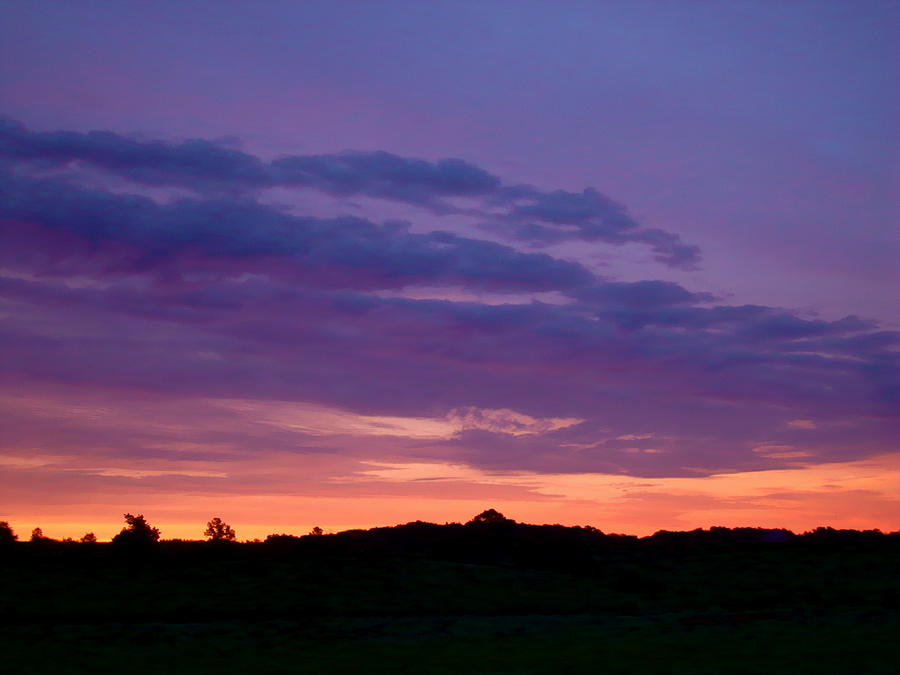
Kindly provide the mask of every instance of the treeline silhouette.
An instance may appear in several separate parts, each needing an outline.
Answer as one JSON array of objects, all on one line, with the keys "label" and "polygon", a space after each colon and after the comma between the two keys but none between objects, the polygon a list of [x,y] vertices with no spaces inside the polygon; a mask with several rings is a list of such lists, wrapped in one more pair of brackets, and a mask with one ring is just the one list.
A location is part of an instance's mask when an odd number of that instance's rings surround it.
[{"label": "treeline silhouette", "polygon": [[798,534],[783,528],[741,527],[732,528],[716,526],[685,531],[660,531],[645,537],[606,533],[592,526],[535,525],[517,522],[489,508],[465,523],[437,524],[419,521],[393,526],[348,530],[327,535],[317,526],[306,535],[270,534],[263,540],[238,542],[236,531],[219,517],[211,518],[204,532],[205,541],[175,539],[163,540],[159,529],[151,525],[143,515],[124,514],[125,526],[108,544],[100,544],[90,531],[79,539],[54,540],[44,536],[41,528],[34,528],[28,542],[20,542],[7,522],[0,522],[0,550],[8,554],[13,550],[65,550],[101,548],[131,553],[176,552],[194,550],[265,552],[272,554],[310,554],[318,556],[373,555],[384,556],[417,556],[465,562],[519,564],[566,569],[592,565],[600,555],[613,552],[625,554],[661,551],[704,551],[809,548],[845,549],[854,548],[894,550],[900,548],[900,532],[885,533],[878,529],[858,530],[821,527]]},{"label": "treeline silhouette", "polygon": [[[420,522],[327,534],[317,527],[305,535],[271,534],[262,541],[238,542],[236,530],[219,517],[209,519],[201,541],[168,539],[142,514],[125,514],[122,530],[108,543],[86,535],[78,540],[54,541],[37,528],[20,542],[7,523],[0,523],[0,653],[0,672],[177,672],[365,673],[384,661],[386,673],[440,672],[817,673],[897,672],[882,665],[900,663],[900,532],[841,530],[824,527],[798,534],[785,529],[714,527],[683,532],[660,531],[645,537],[606,533],[597,528],[519,523],[490,508],[464,523],[437,524]],[[59,671],[58,663],[71,663],[75,654],[86,665],[79,671]],[[156,664],[176,653],[178,662],[160,670]],[[428,662],[453,664],[430,670],[420,665]],[[211,655],[221,655],[221,664],[210,666]],[[700,657],[710,659],[705,669],[696,667]],[[479,658],[493,659],[479,671]]]}]

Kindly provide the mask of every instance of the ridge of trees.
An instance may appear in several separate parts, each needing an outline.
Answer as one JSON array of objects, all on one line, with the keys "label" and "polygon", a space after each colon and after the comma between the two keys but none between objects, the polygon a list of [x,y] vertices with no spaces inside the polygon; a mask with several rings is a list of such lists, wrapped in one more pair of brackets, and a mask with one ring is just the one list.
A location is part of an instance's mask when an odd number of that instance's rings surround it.
[{"label": "ridge of trees", "polygon": [[[479,513],[466,523],[446,523],[442,525],[420,521],[363,530],[350,530],[326,535],[317,525],[307,535],[269,534],[263,543],[256,539],[244,545],[261,544],[282,549],[319,540],[318,546],[345,546],[352,543],[364,549],[439,550],[456,545],[471,547],[483,551],[500,547],[526,547],[538,544],[551,546],[619,548],[640,547],[691,548],[787,544],[793,542],[814,544],[847,545],[879,541],[900,541],[900,532],[885,533],[878,529],[858,530],[821,527],[799,534],[784,528],[738,527],[733,528],[716,526],[685,531],[660,530],[646,537],[606,533],[592,526],[539,525],[520,523],[491,508]],[[149,523],[143,514],[124,513],[125,527],[113,537],[111,544],[120,549],[147,550],[161,543],[161,531]],[[236,531],[219,517],[212,517],[203,534],[212,543],[238,543]],[[68,538],[60,541],[45,537],[40,527],[35,527],[28,543],[45,547],[54,544],[98,545],[94,532],[85,533],[78,541]],[[7,521],[0,521],[0,548],[18,545],[18,536]],[[162,542],[199,543],[179,540],[162,540]]]}]

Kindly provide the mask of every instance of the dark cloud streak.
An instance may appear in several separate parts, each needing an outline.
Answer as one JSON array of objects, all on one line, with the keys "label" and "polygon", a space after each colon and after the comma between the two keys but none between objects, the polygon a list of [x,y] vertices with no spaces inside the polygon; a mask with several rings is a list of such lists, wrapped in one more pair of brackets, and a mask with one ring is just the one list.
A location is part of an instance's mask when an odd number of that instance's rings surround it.
[{"label": "dark cloud streak", "polygon": [[[594,277],[582,266],[540,253],[522,253],[501,244],[464,237],[449,232],[411,233],[404,223],[377,224],[361,218],[349,217],[330,219],[295,217],[254,201],[180,200],[164,205],[145,197],[78,188],[56,179],[0,176],[0,227],[10,235],[30,226],[69,233],[89,243],[93,247],[88,253],[68,246],[47,253],[48,273],[73,256],[90,257],[89,267],[105,257],[104,245],[118,246],[111,254],[118,269],[129,268],[132,273],[157,272],[175,274],[184,267],[214,277],[231,277],[246,273],[262,273],[301,280],[307,284],[338,288],[389,289],[424,283],[456,284],[487,290],[536,291],[566,289],[589,284]],[[10,249],[0,260],[15,267],[19,252]]]},{"label": "dark cloud streak", "polygon": [[[17,121],[0,119],[0,155],[6,162],[30,164],[32,168],[44,170],[86,164],[108,171],[131,182],[151,186],[174,186],[200,192],[224,195],[250,192],[275,186],[309,188],[342,197],[359,195],[399,201],[442,213],[460,212],[446,198],[476,198],[483,204],[463,211],[481,216],[485,227],[505,237],[541,246],[572,240],[620,245],[627,243],[645,244],[654,251],[656,260],[671,267],[694,268],[700,260],[698,247],[682,243],[677,234],[640,226],[623,208],[591,187],[580,193],[559,190],[543,191],[530,185],[504,186],[499,178],[479,167],[459,159],[442,159],[434,162],[397,156],[387,152],[345,152],[337,154],[284,156],[267,163],[250,154],[202,139],[193,139],[178,143],[133,140],[108,131],[79,132],[33,132]],[[504,207],[499,213],[490,210],[491,205]]]}]

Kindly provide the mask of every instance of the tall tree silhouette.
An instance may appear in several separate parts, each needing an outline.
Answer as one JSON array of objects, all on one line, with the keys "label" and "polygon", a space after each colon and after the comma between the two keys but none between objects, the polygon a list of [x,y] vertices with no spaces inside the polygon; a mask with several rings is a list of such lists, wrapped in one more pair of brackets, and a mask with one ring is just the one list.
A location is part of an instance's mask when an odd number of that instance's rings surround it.
[{"label": "tall tree silhouette", "polygon": [[207,527],[204,534],[210,541],[235,541],[236,535],[234,529],[218,517],[214,517],[207,523]]}]

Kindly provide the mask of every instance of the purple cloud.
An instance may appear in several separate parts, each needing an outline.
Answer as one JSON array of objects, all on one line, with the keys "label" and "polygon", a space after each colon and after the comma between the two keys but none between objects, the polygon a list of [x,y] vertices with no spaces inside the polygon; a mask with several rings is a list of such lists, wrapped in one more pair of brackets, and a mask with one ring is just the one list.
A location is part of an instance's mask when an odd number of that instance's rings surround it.
[{"label": "purple cloud", "polygon": [[[463,237],[450,232],[411,233],[405,223],[376,224],[356,216],[331,219],[295,217],[255,201],[183,200],[161,205],[150,198],[75,187],[57,179],[30,178],[8,175],[0,177],[0,227],[12,237],[30,225],[51,231],[48,246],[53,247],[53,229],[76,237],[91,246],[87,251],[67,246],[47,253],[47,274],[79,257],[102,271],[112,266],[118,271],[178,273],[179,267],[193,262],[195,271],[226,277],[249,273],[265,273],[303,280],[307,284],[342,288],[399,288],[416,283],[450,283],[481,288],[531,291],[565,289],[590,283],[593,277],[583,266],[541,253],[523,253],[497,243]],[[5,263],[15,266],[20,253],[9,249],[5,256]],[[114,258],[103,265],[104,256]],[[28,248],[40,247],[35,240]]]},{"label": "purple cloud", "polygon": [[[387,152],[348,152],[326,155],[285,156],[266,163],[252,155],[202,139],[193,139],[176,144],[159,141],[136,141],[111,132],[32,132],[19,122],[0,118],[0,159],[33,170],[70,168],[88,164],[140,185],[175,186],[203,193],[244,193],[275,186],[315,189],[334,196],[347,197],[357,195],[393,200],[444,213],[461,212],[445,198],[478,198],[482,205],[461,211],[477,213],[484,219],[486,228],[508,238],[542,246],[572,240],[619,245],[630,242],[650,245],[658,261],[674,267],[694,268],[700,260],[700,249],[683,243],[678,235],[653,228],[643,228],[627,214],[624,208],[592,188],[577,193],[558,190],[545,192],[529,185],[504,186],[499,178],[481,168],[459,159],[443,159],[436,162],[401,157]],[[506,209],[498,214],[490,209],[501,204]]]},{"label": "purple cloud", "polygon": [[498,219],[483,226],[486,230],[503,234],[535,246],[546,246],[567,241],[600,242],[617,245],[633,242],[649,245],[654,251],[656,260],[670,266],[693,270],[700,261],[701,253],[697,246],[684,244],[678,235],[657,229],[641,228],[623,207],[591,187],[579,193],[560,190],[545,192],[530,186],[520,185],[500,190],[496,198],[497,203],[509,204],[509,210]]},{"label": "purple cloud", "polygon": [[[191,400],[239,399],[317,404],[363,415],[444,421],[460,410],[503,410],[537,419],[582,420],[576,424],[523,436],[466,428],[445,442],[399,439],[393,449],[399,456],[461,461],[493,470],[598,471],[653,476],[675,476],[787,466],[798,452],[811,461],[857,458],[889,450],[896,433],[899,334],[853,315],[830,322],[763,305],[725,305],[713,294],[666,281],[621,282],[600,278],[579,263],[449,231],[416,232],[405,223],[295,215],[244,192],[238,197],[208,192],[203,185],[233,182],[250,191],[274,167],[211,144],[154,145],[103,135],[51,134],[35,139],[17,126],[6,143],[7,170],[0,181],[0,231],[6,245],[0,253],[0,308],[7,318],[0,330],[0,373],[6,382],[39,382],[149,396],[175,391]],[[292,159],[280,169],[323,192],[364,194],[415,203],[464,196],[506,200],[507,215],[567,231],[574,237],[622,243],[643,232],[619,208],[595,192],[546,194],[528,187],[507,191],[474,166],[451,161],[430,163],[379,154]],[[137,183],[193,186],[195,198],[166,200],[79,185],[70,173],[54,171],[48,163],[92,163]],[[309,438],[294,432],[253,429],[233,436],[257,446],[268,436],[274,447],[311,447]],[[134,455],[157,453],[162,438],[134,437]],[[444,297],[415,297],[414,290],[439,287]],[[465,292],[487,293],[483,302],[459,296]],[[799,450],[762,453],[760,447],[791,447]],[[811,420],[802,429],[789,422]]]}]

